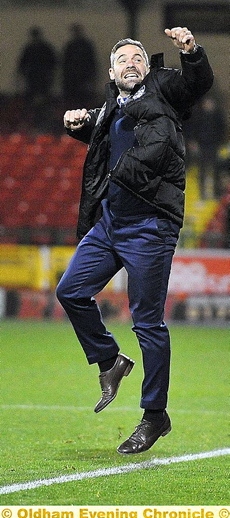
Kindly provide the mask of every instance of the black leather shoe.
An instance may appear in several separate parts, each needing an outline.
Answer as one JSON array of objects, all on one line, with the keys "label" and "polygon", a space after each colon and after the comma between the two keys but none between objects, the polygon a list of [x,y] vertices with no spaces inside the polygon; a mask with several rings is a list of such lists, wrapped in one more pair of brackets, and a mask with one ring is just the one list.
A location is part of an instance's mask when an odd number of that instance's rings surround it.
[{"label": "black leather shoe", "polygon": [[171,424],[170,419],[166,411],[162,416],[157,419],[155,424],[144,419],[141,422],[136,428],[132,435],[123,443],[117,448],[117,452],[124,454],[134,454],[143,452],[149,449],[157,440],[160,436],[164,436],[168,434],[171,430]]},{"label": "black leather shoe", "polygon": [[97,413],[104,409],[112,400],[116,397],[119,386],[123,376],[128,376],[133,367],[135,362],[126,356],[122,354],[118,354],[118,356],[113,367],[110,370],[100,373],[99,378],[100,383],[102,391],[102,395],[101,398],[93,410]]}]

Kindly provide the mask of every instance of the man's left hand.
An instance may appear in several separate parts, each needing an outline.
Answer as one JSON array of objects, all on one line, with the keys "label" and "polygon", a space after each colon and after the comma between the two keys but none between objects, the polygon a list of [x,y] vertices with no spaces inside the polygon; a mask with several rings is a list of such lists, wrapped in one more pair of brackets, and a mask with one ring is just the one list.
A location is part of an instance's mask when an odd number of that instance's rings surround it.
[{"label": "man's left hand", "polygon": [[186,27],[174,27],[176,28],[169,29],[165,29],[165,34],[173,40],[174,45],[180,49],[181,50],[183,50],[187,52],[193,52],[193,51],[195,47],[195,39],[190,30]]}]

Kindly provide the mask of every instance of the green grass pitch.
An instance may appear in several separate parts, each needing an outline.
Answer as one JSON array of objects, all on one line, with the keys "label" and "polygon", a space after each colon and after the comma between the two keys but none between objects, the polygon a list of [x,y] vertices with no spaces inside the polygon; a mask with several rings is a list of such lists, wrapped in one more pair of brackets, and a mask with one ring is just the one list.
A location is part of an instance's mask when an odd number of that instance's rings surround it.
[{"label": "green grass pitch", "polygon": [[[1,410],[0,487],[103,469],[116,468],[130,464],[221,449],[229,447],[229,373],[230,339],[229,329],[171,325],[172,359],[169,405],[168,409],[172,422],[172,432],[166,437],[160,438],[150,450],[141,455],[123,456],[116,453],[116,447],[128,437],[140,420],[142,413],[139,405],[142,370],[141,356],[135,335],[131,330],[131,325],[112,322],[108,326],[118,340],[124,353],[133,357],[137,364],[128,378],[124,378],[117,397],[108,408],[99,414],[94,414],[93,409],[100,396],[97,365],[88,366],[69,322],[49,322],[13,321],[0,321],[1,349],[0,355],[1,369],[0,406]],[[134,471],[83,479],[4,494],[0,494],[0,505],[184,505],[229,505],[229,454],[219,457],[140,468]]]}]

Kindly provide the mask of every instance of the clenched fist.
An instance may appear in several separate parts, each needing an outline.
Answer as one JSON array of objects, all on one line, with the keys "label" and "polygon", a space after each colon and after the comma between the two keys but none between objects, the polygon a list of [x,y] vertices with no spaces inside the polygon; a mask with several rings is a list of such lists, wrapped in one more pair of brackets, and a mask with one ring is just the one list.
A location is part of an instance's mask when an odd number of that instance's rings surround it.
[{"label": "clenched fist", "polygon": [[173,40],[174,45],[180,49],[185,51],[188,52],[193,52],[194,49],[196,44],[195,43],[195,39],[190,30],[186,27],[174,27],[176,28],[169,29],[165,29],[165,34]]},{"label": "clenched fist", "polygon": [[84,107],[83,109],[71,110],[66,111],[64,115],[64,126],[67,128],[72,130],[81,129],[85,122],[89,120],[90,116],[88,112]]}]

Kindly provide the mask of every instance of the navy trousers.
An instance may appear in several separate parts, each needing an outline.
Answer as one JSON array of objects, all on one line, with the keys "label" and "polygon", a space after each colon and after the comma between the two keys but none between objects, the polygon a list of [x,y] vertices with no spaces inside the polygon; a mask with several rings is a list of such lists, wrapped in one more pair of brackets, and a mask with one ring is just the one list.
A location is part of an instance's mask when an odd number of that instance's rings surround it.
[{"label": "navy trousers", "polygon": [[136,334],[142,352],[144,375],[140,407],[146,409],[166,409],[169,380],[170,356],[170,339],[168,330],[164,320],[164,308],[172,260],[179,233],[179,227],[168,220],[150,216],[144,217],[130,217],[113,219],[105,203],[104,205],[103,216],[84,238],[80,243],[57,287],[57,297],[64,308],[71,322],[86,355],[89,364],[97,363],[110,358],[117,354],[119,350],[119,346],[114,337],[106,328],[94,296],[101,291],[114,275],[124,266],[128,275],[128,291],[129,305],[133,323],[133,330]]}]

